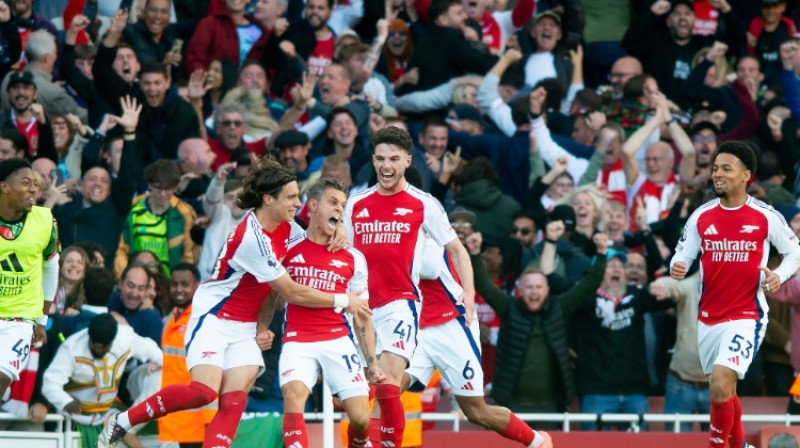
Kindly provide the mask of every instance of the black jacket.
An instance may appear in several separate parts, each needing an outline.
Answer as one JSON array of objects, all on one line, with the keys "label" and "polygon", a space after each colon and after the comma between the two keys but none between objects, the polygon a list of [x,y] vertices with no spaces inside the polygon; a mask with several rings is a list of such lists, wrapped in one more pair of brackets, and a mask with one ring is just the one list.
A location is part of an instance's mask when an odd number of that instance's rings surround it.
[{"label": "black jacket", "polygon": [[746,29],[735,13],[719,14],[720,23],[716,35],[701,36],[695,34],[687,44],[682,46],[677,44],[664,24],[664,19],[648,10],[632,22],[622,40],[624,49],[641,61],[645,72],[652,75],[658,83],[660,89],[670,99],[683,106],[688,105],[681,98],[682,88],[690,73],[692,60],[697,52],[704,47],[711,47],[716,39],[726,43],[733,51],[742,47],[746,40]]},{"label": "black jacket", "polygon": [[[49,159],[58,165],[59,159],[55,146],[54,137],[49,118],[46,123],[37,123],[38,129],[38,151],[33,155],[30,151],[26,154],[27,158],[31,161],[35,159],[44,157]],[[11,114],[11,108],[0,114],[0,129],[9,128],[13,128],[18,129],[17,125]]]},{"label": "black jacket", "polygon": [[[563,410],[576,394],[574,376],[568,351],[566,321],[575,310],[593,297],[602,280],[605,270],[606,258],[601,256],[586,276],[564,294],[548,297],[541,312],[531,313],[520,299],[512,297],[498,289],[489,279],[480,256],[471,256],[475,277],[476,290],[497,313],[501,323],[498,337],[496,358],[492,390],[492,396],[498,404],[507,406],[517,402],[531,403],[537,399],[520,394],[520,384],[531,381],[545,381],[549,384],[557,385],[556,390],[552,390],[549,397],[540,397],[544,402],[555,403]],[[521,374],[526,365],[537,361],[525,355],[538,352],[541,356],[554,358],[559,378],[522,378]],[[542,338],[530,338],[533,333],[545,335],[542,343]],[[539,342],[540,346],[535,347],[530,344]]]},{"label": "black jacket", "polygon": [[59,61],[60,72],[68,84],[74,91],[86,104],[89,116],[89,125],[94,128],[99,126],[105,114],[110,112],[111,110],[105,101],[93,80],[86,77],[75,65],[76,58],[74,45],[65,45],[63,53]]},{"label": "black jacket", "polygon": [[416,67],[419,69],[419,82],[415,85],[406,84],[398,91],[400,95],[415,91],[427,90],[445,83],[454,78],[467,73],[474,73],[482,75],[489,71],[497,61],[499,57],[476,50],[464,37],[460,30],[432,25],[427,28],[424,36],[419,43],[415,43],[416,50],[409,61],[409,70]]},{"label": "black jacket", "polygon": [[644,314],[651,311],[663,310],[675,305],[673,301],[667,300],[659,301],[645,289],[634,285],[629,285],[624,295],[616,306],[613,301],[596,294],[595,299],[584,302],[574,315],[570,324],[575,331],[573,348],[577,354],[576,365],[576,375],[579,393],[583,395],[589,394],[616,395],[647,394],[650,382],[646,363],[644,335]]},{"label": "black jacket", "polygon": [[196,112],[190,104],[178,96],[177,90],[173,85],[167,92],[164,103],[158,108],[149,107],[145,101],[137,128],[137,139],[144,164],[149,164],[156,160],[163,158],[170,159],[177,159],[177,147],[184,139],[200,137],[199,122]]}]

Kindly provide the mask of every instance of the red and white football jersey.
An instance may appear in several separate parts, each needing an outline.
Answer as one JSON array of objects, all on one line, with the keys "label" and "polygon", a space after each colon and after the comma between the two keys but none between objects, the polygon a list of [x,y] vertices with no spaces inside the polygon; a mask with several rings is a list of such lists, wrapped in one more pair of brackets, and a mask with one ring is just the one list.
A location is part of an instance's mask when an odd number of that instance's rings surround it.
[{"label": "red and white football jersey", "polygon": [[245,219],[230,233],[223,247],[211,277],[200,285],[194,296],[192,313],[199,315],[210,313],[223,319],[245,322],[255,322],[262,304],[271,290],[267,282],[274,281],[286,272],[280,262],[285,255],[290,244],[296,243],[304,234],[297,224],[286,222],[281,223],[274,232],[269,233],[260,225],[253,212],[249,212]]},{"label": "red and white football jersey", "polygon": [[699,321],[709,325],[729,320],[746,319],[760,320],[766,317],[768,308],[761,286],[763,274],[758,267],[767,265],[770,243],[784,256],[783,262],[773,272],[779,276],[782,282],[792,276],[800,266],[800,246],[794,233],[779,213],[764,203],[749,196],[744,205],[735,209],[724,208],[718,198],[701,206],[689,217],[671,264],[684,260],[689,267],[699,252],[701,275],[701,299],[699,309]]},{"label": "red and white football jersey", "polygon": [[419,324],[420,329],[443,324],[454,319],[465,315],[465,306],[457,304],[457,300],[463,291],[460,280],[447,250],[436,244],[430,236],[426,236],[426,243],[424,248],[419,285],[419,289],[423,298]]},{"label": "red and white football jersey", "polygon": [[482,17],[478,20],[481,30],[483,41],[489,48],[504,51],[506,47],[506,42],[511,35],[526,25],[532,19],[535,8],[535,2],[532,0],[520,0],[512,10],[508,11],[498,11],[492,12],[487,9]]},{"label": "red and white football jersey", "polygon": [[[336,252],[329,252],[326,246],[305,239],[289,250],[284,261],[284,266],[295,282],[322,291],[332,293],[345,293],[349,291],[365,291],[367,287],[367,266],[363,255],[355,249],[343,249]],[[310,308],[289,303],[286,308],[286,315],[284,333],[284,342],[310,342],[336,339],[346,335],[352,336],[350,326],[343,312],[337,312],[332,308]]]},{"label": "red and white football jersey", "polygon": [[349,236],[355,247],[364,254],[371,272],[369,279],[370,304],[374,308],[396,300],[419,300],[418,288],[420,263],[425,243],[425,233],[430,234],[437,245],[444,246],[455,239],[456,235],[441,204],[429,194],[409,185],[401,192],[391,195],[381,195],[375,186],[354,195],[348,200],[344,220]]}]

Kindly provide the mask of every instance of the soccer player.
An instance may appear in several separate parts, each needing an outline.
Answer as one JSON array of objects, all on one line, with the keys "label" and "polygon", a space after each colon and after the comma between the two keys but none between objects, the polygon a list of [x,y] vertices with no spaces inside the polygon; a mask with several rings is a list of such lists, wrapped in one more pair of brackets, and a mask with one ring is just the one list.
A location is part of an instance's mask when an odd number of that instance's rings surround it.
[{"label": "soccer player", "polygon": [[341,307],[355,315],[370,314],[367,303],[359,298],[356,292],[329,294],[295,283],[278,260],[287,250],[289,234],[288,225],[300,205],[298,185],[294,175],[269,156],[251,167],[236,203],[242,209],[253,209],[229,235],[220,255],[212,277],[197,289],[192,304],[193,310],[186,332],[186,360],[191,376],[191,384],[176,384],[168,386],[129,410],[111,417],[98,438],[98,448],[113,448],[132,426],[155,419],[172,412],[204,406],[219,397],[218,412],[207,428],[203,447],[230,447],[247,400],[247,394],[264,365],[257,339],[257,328],[265,323],[259,320],[264,314],[261,309],[273,289],[291,303],[320,308]]},{"label": "soccer player", "polygon": [[57,228],[49,208],[34,206],[37,186],[30,163],[23,159],[9,159],[0,162],[0,398],[4,394],[11,382],[19,379],[20,368],[26,366],[32,343],[38,348],[46,342],[47,316],[58,286],[58,261],[59,244]]},{"label": "soccer player", "polygon": [[[775,291],[800,268],[800,247],[794,233],[779,213],[769,206],[749,196],[745,189],[756,168],[756,157],[752,149],[744,142],[728,141],[719,146],[712,165],[713,186],[718,198],[701,206],[690,216],[671,262],[671,277],[678,279],[684,278],[693,260],[700,254],[700,266],[702,278],[698,328],[698,345],[701,362],[705,374],[710,376],[710,393],[711,399],[709,448],[720,448],[729,444],[732,448],[745,447],[741,405],[736,393],[736,380],[743,378],[765,335],[768,308],[764,292]],[[766,267],[770,243],[784,256],[783,261],[774,272]]]},{"label": "soccer player", "polygon": [[385,382],[375,386],[375,394],[380,410],[380,431],[382,446],[400,446],[405,425],[404,411],[400,398],[400,387],[403,373],[412,357],[417,343],[418,311],[419,294],[418,287],[420,262],[427,233],[452,256],[455,268],[465,287],[456,302],[472,307],[474,302],[472,270],[468,254],[451,227],[447,216],[439,203],[431,196],[408,184],[403,175],[413,159],[410,154],[411,139],[406,131],[390,126],[375,133],[372,140],[374,148],[373,163],[378,179],[378,184],[351,197],[346,208],[344,221],[354,246],[364,254],[370,271],[368,286],[376,334],[379,365],[388,378]]},{"label": "soccer player", "polygon": [[[353,338],[355,333],[366,359],[368,380],[380,383],[385,377],[378,367],[375,352],[375,337],[371,319],[353,316],[353,329],[340,310],[309,308],[289,303],[286,308],[286,323],[283,348],[279,363],[280,381],[284,399],[284,415],[283,426],[285,447],[308,448],[308,438],[303,417],[305,404],[321,370],[333,393],[338,395],[350,422],[348,429],[348,447],[361,448],[368,443],[369,413],[369,388],[362,372],[361,361]],[[334,233],[337,224],[341,221],[347,197],[345,185],[337,179],[324,178],[313,185],[307,192],[310,221],[306,239],[291,248],[287,254],[284,265],[291,276],[298,283],[327,292],[365,291],[367,286],[367,266],[363,254],[352,248],[330,253],[326,248],[327,242]]]},{"label": "soccer player", "polygon": [[[418,345],[407,371],[403,378],[403,389],[423,390],[437,368],[451,387],[460,408],[469,421],[495,431],[505,437],[519,442],[528,447],[552,448],[551,437],[545,432],[534,431],[507,408],[487,405],[484,398],[478,324],[477,320],[473,320],[471,325],[467,323],[467,313],[474,310],[467,310],[463,304],[458,304],[455,299],[462,293],[462,287],[448,252],[433,242],[432,238],[427,238],[421,267],[419,287],[424,299],[420,316]],[[605,250],[608,240],[604,238],[598,244],[598,250]]]}]

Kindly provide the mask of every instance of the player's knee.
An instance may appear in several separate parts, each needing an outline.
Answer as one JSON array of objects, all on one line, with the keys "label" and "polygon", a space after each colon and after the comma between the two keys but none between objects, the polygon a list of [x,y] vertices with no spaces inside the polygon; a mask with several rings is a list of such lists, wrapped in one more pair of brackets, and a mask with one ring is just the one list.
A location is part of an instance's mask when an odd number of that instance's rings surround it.
[{"label": "player's knee", "polygon": [[192,396],[194,407],[198,407],[206,405],[216,400],[218,395],[216,391],[210,387],[202,383],[195,381],[193,381],[190,385]]},{"label": "player's knee", "polygon": [[719,402],[723,402],[733,397],[735,393],[736,381],[736,377],[734,374],[733,376],[721,374],[712,375],[710,387],[710,398],[714,401]]},{"label": "player's knee", "polygon": [[363,412],[359,411],[355,412],[351,412],[348,416],[350,423],[356,430],[361,431],[365,431],[368,429],[370,422],[369,414],[367,408]]},{"label": "player's knee", "polygon": [[287,404],[300,405],[304,405],[307,398],[308,393],[303,385],[297,385],[290,383],[283,387],[282,390],[284,400]]}]

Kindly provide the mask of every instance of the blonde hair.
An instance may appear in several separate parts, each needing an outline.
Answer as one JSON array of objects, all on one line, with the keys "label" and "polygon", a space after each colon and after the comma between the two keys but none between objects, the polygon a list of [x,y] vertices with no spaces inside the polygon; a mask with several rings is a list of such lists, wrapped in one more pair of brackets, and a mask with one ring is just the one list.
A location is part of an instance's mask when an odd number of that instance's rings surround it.
[{"label": "blonde hair", "polygon": [[[727,75],[733,72],[732,68],[726,57],[723,55],[713,60],[713,65],[716,69],[716,81],[721,85],[727,84]],[[705,57],[712,47],[706,47],[699,50],[694,56],[692,62],[692,68],[695,68]]]},{"label": "blonde hair", "polygon": [[605,195],[599,189],[595,184],[585,184],[576,188],[570,193],[564,196],[556,202],[556,205],[566,205],[573,206],[576,197],[580,194],[584,194],[588,196],[595,208],[596,214],[593,220],[593,226],[596,227],[601,218],[603,207],[606,201]]},{"label": "blonde hair", "polygon": [[464,92],[466,87],[470,86],[476,89],[476,94],[479,87],[477,84],[470,82],[463,82],[457,84],[452,90],[451,102],[455,105],[463,104],[467,101],[464,100]]},{"label": "blonde hair", "polygon": [[239,110],[243,112],[244,121],[247,128],[247,134],[251,135],[256,134],[263,134],[275,132],[279,127],[278,123],[272,118],[271,113],[264,102],[264,98],[259,89],[255,88],[246,89],[241,87],[235,87],[226,94],[221,102],[221,106],[230,103],[236,103],[240,106]]}]

